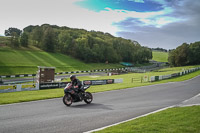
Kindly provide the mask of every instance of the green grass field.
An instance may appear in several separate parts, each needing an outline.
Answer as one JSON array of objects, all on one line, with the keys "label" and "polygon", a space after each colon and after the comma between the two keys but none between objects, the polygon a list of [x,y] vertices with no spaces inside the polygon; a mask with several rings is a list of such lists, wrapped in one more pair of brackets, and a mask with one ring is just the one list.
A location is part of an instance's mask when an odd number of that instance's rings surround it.
[{"label": "green grass field", "polygon": [[[147,82],[141,83],[140,81],[141,77],[146,76],[144,75],[151,76],[162,75],[169,74],[177,72],[179,72],[184,68],[184,69],[188,69],[196,66],[186,66],[188,67],[182,67],[172,68],[162,69],[160,70],[161,72],[138,73],[133,73],[121,75],[109,76],[93,76],[81,77],[77,77],[81,80],[88,80],[93,79],[91,80],[102,79],[114,79],[123,78],[123,83],[113,84],[104,85],[92,86],[87,90],[94,93],[97,92],[116,90],[128,88],[157,84],[170,82],[181,81],[187,80],[197,76],[200,75],[200,70],[183,76],[165,80],[160,81],[156,82],[151,82],[153,83]],[[19,92],[5,93],[0,93],[0,104],[5,104],[22,102],[29,101],[39,100],[46,99],[62,97],[64,94],[63,89],[48,89],[48,90],[28,91]],[[135,79],[133,83],[132,82],[132,78],[134,78]]]},{"label": "green grass field", "polygon": [[152,60],[154,60],[160,62],[168,62],[168,52],[164,52],[154,51],[152,52],[153,56]]},{"label": "green grass field", "polygon": [[49,66],[56,67],[56,72],[78,71],[81,70],[90,70],[108,68],[118,68],[123,67],[122,65],[118,64],[114,64],[94,63],[88,63],[88,64],[63,54],[57,53],[50,53],[44,52],[35,48],[15,50],[8,47],[0,47],[0,75],[22,74],[32,74],[36,73],[37,69],[37,66]]},{"label": "green grass field", "polygon": [[194,106],[190,107],[180,107],[172,108],[153,114],[133,120],[132,121],[123,123],[116,126],[110,127],[106,129],[96,132],[94,133],[147,133],[145,132],[152,133],[199,133],[200,131],[200,106]]}]

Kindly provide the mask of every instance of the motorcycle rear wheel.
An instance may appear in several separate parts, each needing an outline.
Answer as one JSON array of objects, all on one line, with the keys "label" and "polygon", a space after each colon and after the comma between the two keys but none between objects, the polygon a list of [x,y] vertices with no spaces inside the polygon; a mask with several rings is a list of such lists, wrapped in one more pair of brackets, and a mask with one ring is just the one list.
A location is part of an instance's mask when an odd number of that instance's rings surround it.
[{"label": "motorcycle rear wheel", "polygon": [[85,92],[85,96],[84,101],[85,103],[89,104],[93,101],[93,97],[91,93],[89,92]]},{"label": "motorcycle rear wheel", "polygon": [[63,98],[63,102],[66,106],[70,106],[72,103],[72,98],[70,94],[65,94]]}]

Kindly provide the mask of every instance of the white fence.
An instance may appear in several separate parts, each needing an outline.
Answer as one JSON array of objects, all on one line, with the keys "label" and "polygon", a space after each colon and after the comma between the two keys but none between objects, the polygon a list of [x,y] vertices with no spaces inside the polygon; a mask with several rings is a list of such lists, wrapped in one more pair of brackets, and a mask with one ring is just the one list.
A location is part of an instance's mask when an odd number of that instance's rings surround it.
[{"label": "white fence", "polygon": [[200,70],[200,67],[196,67],[198,68],[192,68],[188,70],[183,71],[178,73],[175,73],[167,75],[153,76],[151,76],[150,81],[152,82],[160,80],[168,79],[172,77],[176,77],[184,75],[195,71]]}]

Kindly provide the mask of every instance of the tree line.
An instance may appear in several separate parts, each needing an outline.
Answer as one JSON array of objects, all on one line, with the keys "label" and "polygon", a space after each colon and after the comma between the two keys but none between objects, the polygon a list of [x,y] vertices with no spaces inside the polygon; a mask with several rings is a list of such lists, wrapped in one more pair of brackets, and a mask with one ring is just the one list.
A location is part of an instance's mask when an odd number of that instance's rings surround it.
[{"label": "tree line", "polygon": [[19,47],[21,45],[25,47],[29,46],[28,45],[28,36],[24,31],[22,34],[22,31],[20,29],[11,27],[7,30],[5,30],[5,36],[9,36],[10,38],[10,42],[9,44],[13,47]]},{"label": "tree line", "polygon": [[191,65],[195,65],[200,64],[200,40],[199,42],[195,42],[190,44],[184,43],[180,46],[175,49],[170,51],[169,54],[168,61],[171,66],[180,66]]},{"label": "tree line", "polygon": [[157,51],[168,52],[168,50],[167,49],[156,47],[158,48],[152,48],[153,51]]},{"label": "tree line", "polygon": [[149,48],[141,46],[138,42],[121,38],[122,37],[115,37],[110,34],[97,31],[89,31],[82,29],[78,29],[70,28],[65,26],[61,27],[54,25],[44,24],[40,26],[33,26],[31,25],[24,28],[23,31],[16,31],[16,29],[9,29],[5,31],[5,36],[11,36],[11,40],[15,40],[11,43],[16,47],[20,46],[18,45],[26,46],[30,45],[34,45],[40,48],[45,51],[50,52],[58,52],[72,56],[86,62],[102,62],[117,63],[122,61],[126,62],[139,63],[149,62],[147,61],[152,58],[152,52]]}]

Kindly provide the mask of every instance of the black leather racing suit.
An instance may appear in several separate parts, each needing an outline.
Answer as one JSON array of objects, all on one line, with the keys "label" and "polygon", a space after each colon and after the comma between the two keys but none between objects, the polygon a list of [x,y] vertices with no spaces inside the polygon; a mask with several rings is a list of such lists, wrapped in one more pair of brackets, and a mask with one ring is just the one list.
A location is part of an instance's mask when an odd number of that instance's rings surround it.
[{"label": "black leather racing suit", "polygon": [[82,85],[81,81],[78,79],[74,79],[72,82],[72,86],[75,87],[73,86],[78,86],[78,89],[81,89]]},{"label": "black leather racing suit", "polygon": [[82,84],[80,80],[79,79],[75,79],[72,81],[72,85],[73,87],[78,86],[78,88],[74,88],[75,92],[76,90],[78,94],[81,99],[82,99],[82,92],[83,92],[82,88]]}]

